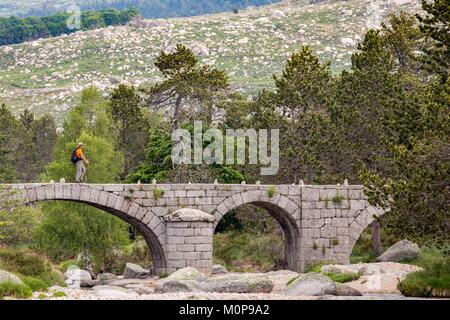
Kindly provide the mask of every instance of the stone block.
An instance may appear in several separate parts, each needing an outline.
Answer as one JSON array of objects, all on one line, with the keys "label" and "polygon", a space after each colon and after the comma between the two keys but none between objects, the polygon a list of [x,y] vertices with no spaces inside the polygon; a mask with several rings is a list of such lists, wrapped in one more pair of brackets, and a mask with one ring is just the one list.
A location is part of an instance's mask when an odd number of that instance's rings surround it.
[{"label": "stone block", "polygon": [[333,218],[332,221],[332,226],[339,227],[347,227],[349,224],[349,222],[347,218]]},{"label": "stone block", "polygon": [[124,185],[118,184],[109,184],[104,186],[104,190],[108,192],[123,192],[124,190]]},{"label": "stone block", "polygon": [[204,197],[205,195],[205,191],[203,190],[189,190],[188,192],[187,190],[186,196],[189,197]]},{"label": "stone block", "polygon": [[213,229],[211,228],[195,228],[195,236],[211,236],[212,238],[213,233]]},{"label": "stone block", "polygon": [[195,247],[195,251],[197,251],[204,252],[202,251],[212,252],[212,245],[210,244],[196,244]]},{"label": "stone block", "polygon": [[212,243],[212,237],[204,236],[195,236],[193,237],[186,237],[185,239],[185,243],[188,244],[208,244]]},{"label": "stone block", "polygon": [[166,216],[165,215],[169,214],[169,209],[166,207],[155,207],[150,210],[157,216],[160,217]]},{"label": "stone block", "polygon": [[[185,243],[185,239],[189,239],[191,238],[186,238],[183,236],[170,236],[169,238],[168,236],[167,243],[170,244],[183,244]],[[189,242],[186,242],[186,244],[189,244]]]},{"label": "stone block", "polygon": [[322,228],[325,224],[324,219],[310,219],[310,227],[313,228]]},{"label": "stone block", "polygon": [[184,259],[189,260],[197,260],[201,258],[201,253],[199,252],[183,252],[182,254]]},{"label": "stone block", "polygon": [[320,191],[317,189],[310,188],[308,187],[304,187],[302,190],[302,201],[318,201],[320,197]]},{"label": "stone block", "polygon": [[337,237],[337,231],[335,227],[326,226],[321,229],[321,237],[324,238],[333,238]]}]

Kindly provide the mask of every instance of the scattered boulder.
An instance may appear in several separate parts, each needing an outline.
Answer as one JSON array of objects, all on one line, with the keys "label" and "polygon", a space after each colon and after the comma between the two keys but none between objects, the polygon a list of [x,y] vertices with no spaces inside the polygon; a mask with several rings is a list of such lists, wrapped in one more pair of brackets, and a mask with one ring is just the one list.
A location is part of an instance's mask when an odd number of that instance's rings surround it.
[{"label": "scattered boulder", "polygon": [[117,276],[111,273],[101,273],[97,275],[97,279],[100,280],[104,281],[117,279]]},{"label": "scattered boulder", "polygon": [[273,289],[274,285],[272,281],[267,277],[263,275],[253,274],[228,274],[209,278],[201,283],[205,285],[205,289],[209,292],[226,293],[270,293]]},{"label": "scattered boulder", "polygon": [[73,268],[69,267],[69,268],[64,274],[65,279],[66,277],[65,283],[70,286],[73,285],[81,285],[81,283],[84,283],[92,280],[91,274],[88,271],[76,268]]},{"label": "scattered boulder", "polygon": [[344,273],[358,273],[360,270],[360,268],[355,265],[325,265],[321,267],[321,272],[324,273],[335,273],[339,274]]},{"label": "scattered boulder", "polygon": [[79,268],[76,266],[69,266],[69,267],[65,273],[64,271],[64,279],[67,279],[75,277],[80,277],[80,279],[88,280],[92,280],[92,277],[90,272]]},{"label": "scattered boulder", "polygon": [[19,285],[23,285],[23,283],[20,279],[20,278],[13,274],[3,270],[0,270],[0,284],[8,282],[11,283]]},{"label": "scattered boulder", "polygon": [[356,46],[357,42],[354,39],[350,38],[341,38],[340,43],[341,41],[341,44],[345,47],[352,47]]},{"label": "scattered boulder", "polygon": [[105,285],[99,285],[101,286],[96,286],[92,289],[94,293],[96,296],[105,297],[123,297],[128,296],[131,292],[128,290],[124,288],[120,287]]},{"label": "scattered boulder", "polygon": [[286,289],[281,292],[283,294],[297,296],[313,296],[334,295],[336,292],[336,286],[334,282],[326,276],[319,273],[305,273],[307,274],[302,274],[290,283],[287,285]]},{"label": "scattered boulder", "polygon": [[279,10],[274,10],[272,14],[272,18],[277,19],[283,19],[281,18],[285,17],[285,13],[283,11]]},{"label": "scattered boulder", "polygon": [[97,286],[106,284],[103,282],[105,281],[97,280],[85,280],[80,282],[80,287],[87,288],[91,288]]},{"label": "scattered boulder", "polygon": [[194,280],[201,281],[207,279],[207,276],[199,271],[195,268],[191,267],[185,267],[174,272],[168,276],[165,280]]},{"label": "scattered boulder", "polygon": [[223,274],[228,273],[227,269],[222,265],[218,264],[216,264],[212,266],[212,274]]},{"label": "scattered boulder", "polygon": [[138,285],[130,285],[125,287],[128,289],[132,290],[138,294],[141,295],[153,294],[155,291],[155,289],[154,288]]},{"label": "scattered boulder", "polygon": [[386,272],[381,265],[373,264],[367,264],[362,267],[358,271],[360,275],[370,276],[373,275],[378,275],[385,274]]},{"label": "scattered boulder", "polygon": [[356,289],[345,284],[341,283],[335,283],[336,287],[336,291],[335,295],[338,296],[362,296],[362,293]]},{"label": "scattered boulder", "polygon": [[398,262],[408,260],[412,260],[418,257],[420,253],[420,249],[417,244],[414,243],[407,240],[401,240],[393,245],[389,248],[380,256],[376,260],[380,262]]},{"label": "scattered boulder", "polygon": [[353,13],[353,11],[348,9],[344,9],[340,11],[341,14],[345,16],[351,16]]},{"label": "scattered boulder", "polygon": [[139,265],[131,263],[127,263],[123,274],[123,278],[126,279],[144,279],[149,277],[150,275],[150,271],[141,267]]},{"label": "scattered boulder", "polygon": [[161,280],[155,288],[155,293],[167,293],[188,292],[200,292],[204,291],[204,287],[196,280],[170,280],[166,279]]}]

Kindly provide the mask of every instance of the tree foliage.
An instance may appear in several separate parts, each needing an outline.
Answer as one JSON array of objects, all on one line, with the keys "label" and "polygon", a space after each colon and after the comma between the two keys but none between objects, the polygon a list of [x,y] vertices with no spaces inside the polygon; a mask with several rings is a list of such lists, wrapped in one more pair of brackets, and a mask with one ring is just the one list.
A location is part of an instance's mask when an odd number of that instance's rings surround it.
[{"label": "tree foliage", "polygon": [[[71,13],[58,13],[53,15],[44,17],[29,17],[21,19],[13,16],[8,18],[0,18],[0,45],[16,44],[41,38],[53,37],[65,34],[70,34],[79,30],[69,28],[67,21],[71,17]],[[121,25],[125,24],[131,20],[131,18],[139,14],[137,10],[131,7],[121,11],[115,9],[111,9],[100,11],[82,11],[80,19],[81,24],[80,26],[82,30],[86,30],[115,25]]]}]

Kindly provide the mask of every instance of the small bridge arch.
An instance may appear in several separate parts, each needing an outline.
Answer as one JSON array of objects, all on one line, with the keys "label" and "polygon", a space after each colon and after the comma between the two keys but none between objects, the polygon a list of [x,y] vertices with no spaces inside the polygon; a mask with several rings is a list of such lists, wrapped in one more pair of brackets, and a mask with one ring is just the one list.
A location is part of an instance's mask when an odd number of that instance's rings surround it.
[{"label": "small bridge arch", "polygon": [[216,228],[221,219],[228,213],[233,210],[248,204],[251,204],[264,209],[278,222],[283,232],[284,248],[284,260],[289,270],[296,271],[300,271],[301,267],[301,225],[301,208],[286,196],[279,194],[274,195],[270,197],[266,190],[251,190],[228,197],[219,204],[215,213],[215,223],[214,227]]}]

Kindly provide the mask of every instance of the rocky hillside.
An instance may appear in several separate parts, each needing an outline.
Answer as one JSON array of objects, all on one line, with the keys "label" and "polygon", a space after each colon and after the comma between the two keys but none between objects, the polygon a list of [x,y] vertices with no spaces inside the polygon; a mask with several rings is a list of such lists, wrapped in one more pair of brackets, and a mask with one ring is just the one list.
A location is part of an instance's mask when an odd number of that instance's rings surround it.
[{"label": "rocky hillside", "polygon": [[310,5],[303,2],[288,1],[278,4],[248,9],[237,14],[227,13],[187,18],[145,20],[137,21],[130,25],[83,32],[11,46],[0,47],[0,103],[4,102],[17,113],[28,107],[38,114],[49,112],[56,115],[60,119],[75,102],[79,92],[88,85],[94,85],[106,91],[123,81],[138,86],[158,81],[160,77],[154,66],[154,59],[161,50],[171,50],[177,42],[188,45],[204,62],[225,70],[230,75],[234,89],[252,95],[259,89],[272,85],[272,74],[280,72],[291,52],[306,44],[310,45],[322,60],[331,60],[333,70],[337,72],[350,66],[350,58],[358,42],[369,27],[377,27],[390,10],[401,8],[407,11],[420,11],[419,0],[401,0],[389,1],[354,0],[349,1],[334,1]]}]

